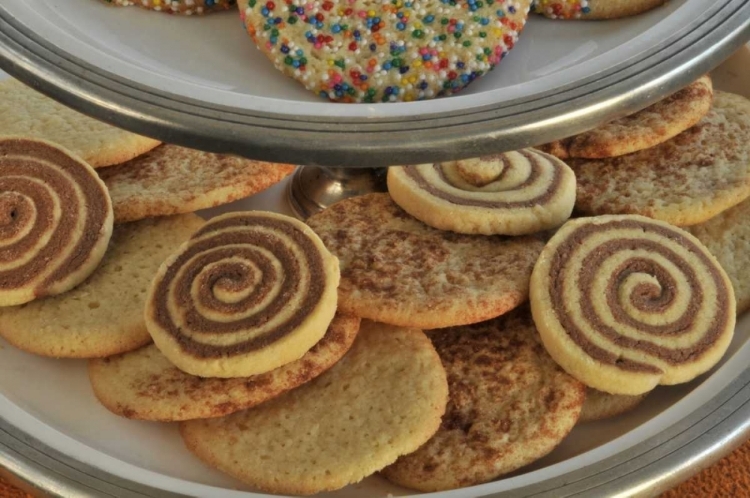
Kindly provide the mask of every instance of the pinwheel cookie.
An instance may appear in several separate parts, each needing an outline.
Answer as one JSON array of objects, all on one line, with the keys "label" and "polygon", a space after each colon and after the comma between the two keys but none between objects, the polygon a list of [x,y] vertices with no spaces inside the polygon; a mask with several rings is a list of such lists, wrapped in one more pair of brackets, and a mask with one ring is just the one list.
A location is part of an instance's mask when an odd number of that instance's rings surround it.
[{"label": "pinwheel cookie", "polygon": [[580,423],[605,419],[620,415],[636,408],[646,397],[649,393],[637,395],[622,395],[606,393],[589,387],[586,392],[586,400],[583,406],[578,422]]},{"label": "pinwheel cookie", "polygon": [[323,337],[336,311],[339,276],[338,260],[330,254],[316,234],[302,222],[280,214],[261,212],[228,213],[212,219],[162,265],[154,278],[147,298],[145,315],[146,325],[157,347],[174,365],[189,374],[204,377],[244,377],[264,373],[299,359]]},{"label": "pinwheel cookie", "polygon": [[554,19],[586,19],[590,20],[622,18],[642,13],[664,4],[667,0],[533,0],[532,11]]},{"label": "pinwheel cookie", "polygon": [[473,159],[444,163],[389,168],[387,178],[389,194],[400,207],[419,220],[435,228],[469,234],[483,234],[522,235],[558,227],[570,217],[575,202],[576,182],[573,171],[559,159],[532,149]]},{"label": "pinwheel cookie", "polygon": [[288,4],[282,1],[262,0],[239,0],[240,13],[248,31],[257,46],[279,70],[303,84],[308,90],[333,101],[370,103],[420,100],[456,93],[494,68],[513,48],[526,21],[531,0],[470,0],[466,2],[451,2],[440,0],[390,0],[382,2],[329,0]]},{"label": "pinwheel cookie", "polygon": [[710,369],[721,359],[732,339],[735,322],[735,299],[730,280],[716,260],[698,240],[687,232],[662,222],[639,216],[603,216],[569,221],[549,241],[536,264],[531,280],[531,303],[534,320],[547,351],[566,371],[590,387],[613,394],[640,395],[660,384],[669,385],[687,382]]},{"label": "pinwheel cookie", "polygon": [[53,144],[37,140],[11,137],[0,139],[0,264],[0,306],[23,304],[38,298],[62,293],[76,286],[89,276],[99,264],[107,248],[113,227],[112,205],[105,185],[88,164]]}]

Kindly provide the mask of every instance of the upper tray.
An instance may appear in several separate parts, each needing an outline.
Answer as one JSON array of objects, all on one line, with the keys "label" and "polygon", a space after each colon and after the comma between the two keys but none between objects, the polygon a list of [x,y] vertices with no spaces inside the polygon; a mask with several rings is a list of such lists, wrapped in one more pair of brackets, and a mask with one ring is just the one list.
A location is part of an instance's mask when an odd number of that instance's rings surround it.
[{"label": "upper tray", "polygon": [[3,0],[0,10],[0,67],[66,104],[113,124],[171,142],[212,151],[236,153],[259,159],[293,163],[356,167],[425,162],[481,155],[528,146],[569,135],[649,105],[716,66],[750,37],[750,0],[675,0],[646,14],[615,22],[553,21],[533,16],[510,55],[492,72],[458,95],[429,101],[392,104],[336,104],[323,101],[277,71],[253,45],[234,11],[198,18],[161,15],[136,8],[116,9],[94,0]]}]

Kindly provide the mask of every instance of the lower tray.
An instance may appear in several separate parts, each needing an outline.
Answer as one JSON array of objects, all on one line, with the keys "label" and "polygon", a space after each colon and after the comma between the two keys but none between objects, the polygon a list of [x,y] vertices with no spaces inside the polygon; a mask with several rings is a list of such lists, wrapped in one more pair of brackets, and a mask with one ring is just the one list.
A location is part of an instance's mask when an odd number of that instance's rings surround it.
[{"label": "lower tray", "polygon": [[[97,403],[89,386],[84,361],[50,360],[26,354],[0,341],[0,465],[14,481],[41,495],[87,497],[114,496],[126,498],[150,496],[259,497],[242,484],[203,465],[184,448],[174,425],[133,421],[115,417]],[[553,453],[520,472],[501,480],[476,487],[434,494],[441,497],[498,496],[580,496],[651,495],[671,487],[733,449],[750,435],[750,337],[750,313],[740,318],[734,342],[721,364],[690,384],[658,389],[635,411],[618,418],[580,425]],[[715,84],[718,88],[750,96],[750,50],[744,49],[715,71]],[[233,204],[205,212],[206,216],[239,209],[260,209],[291,213],[285,197],[286,181],[258,195]],[[404,496],[410,492],[392,485],[376,476],[325,497]]]}]

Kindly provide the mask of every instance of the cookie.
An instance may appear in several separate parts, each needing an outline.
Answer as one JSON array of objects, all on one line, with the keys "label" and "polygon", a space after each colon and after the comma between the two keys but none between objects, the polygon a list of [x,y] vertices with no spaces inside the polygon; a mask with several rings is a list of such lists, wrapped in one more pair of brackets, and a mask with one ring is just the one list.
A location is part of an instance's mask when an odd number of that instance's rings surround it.
[{"label": "cookie", "polygon": [[415,451],[437,431],[447,403],[448,389],[445,370],[428,338],[418,330],[398,328],[364,321],[353,347],[336,365],[316,379],[275,399],[251,409],[221,418],[183,422],[179,428],[187,447],[204,462],[263,491],[282,494],[307,495],[340,488],[354,483],[392,463],[400,456]]},{"label": "cookie", "polygon": [[0,264],[0,306],[20,305],[42,297],[55,295],[68,291],[83,281],[96,269],[105,253],[112,232],[113,222],[112,206],[106,187],[89,165],[64,150],[49,142],[19,137],[0,138]]},{"label": "cookie", "polygon": [[627,395],[619,395],[606,393],[592,388],[588,388],[586,394],[586,399],[578,421],[580,423],[605,419],[614,417],[627,412],[635,408],[644,400],[648,393],[633,396]]},{"label": "cookie", "polygon": [[594,159],[624,155],[653,147],[674,137],[698,123],[710,110],[713,98],[713,89],[710,77],[706,75],[685,88],[658,102],[634,114],[612,121],[594,129],[575,136],[543,145],[538,148],[559,158],[566,159],[572,157]]},{"label": "cookie", "polygon": [[32,137],[52,142],[66,149],[95,168],[122,163],[148,151],[159,145],[159,141],[122,130],[91,118],[62,105],[14,79],[0,80],[0,136],[9,135]]},{"label": "cookie", "polygon": [[318,233],[328,249],[339,258],[341,266],[341,281],[339,289],[339,309],[345,313],[395,325],[425,329],[439,328],[479,322],[499,316],[527,300],[529,278],[535,261],[543,246],[543,241],[535,236],[509,238],[463,235],[434,229],[413,218],[395,204],[387,194],[369,194],[339,202],[308,219],[307,223]]},{"label": "cookie", "polygon": [[624,156],[597,160],[572,159],[567,162],[575,172],[578,183],[576,211],[585,215],[614,214],[639,214],[680,226],[698,224],[737,204],[750,196],[750,101],[740,96],[717,91],[710,111],[696,126],[655,147]]},{"label": "cookie", "polygon": [[123,164],[99,170],[99,174],[108,187],[113,204],[116,223],[138,220],[142,218],[192,212],[228,203],[257,193],[277,183],[293,172],[295,167],[291,165],[261,162],[233,156],[199,151],[166,144]]},{"label": "cookie", "polygon": [[226,379],[196,377],[182,372],[170,363],[153,344],[132,352],[89,362],[89,376],[95,395],[103,405],[115,414],[134,419],[158,421],[177,421],[224,416],[262,403],[311,380],[330,368],[350,349],[359,329],[360,319],[337,314],[323,338],[300,359],[266,373],[251,377]]},{"label": "cookie", "polygon": [[701,224],[692,226],[688,230],[705,245],[716,258],[731,280],[734,289],[737,306],[737,313],[741,314],[750,309],[750,245],[750,200],[746,200],[736,206]]},{"label": "cookie", "polygon": [[387,176],[388,190],[391,197],[402,209],[426,224],[435,228],[467,234],[482,234],[523,235],[558,227],[570,217],[575,203],[576,187],[575,176],[571,169],[559,159],[532,149],[455,162],[389,168]]},{"label": "cookie", "polygon": [[616,19],[641,14],[664,4],[667,0],[533,0],[532,5],[532,11],[553,19],[580,19],[591,20]]},{"label": "cookie", "polygon": [[196,230],[203,225],[203,220],[193,214],[143,221],[115,227],[108,249],[100,265],[86,281],[62,295],[42,299],[20,306],[0,309],[0,334],[13,345],[26,351],[45,356],[71,358],[98,358],[133,350],[151,342],[143,318],[146,292],[153,276],[163,261]]},{"label": "cookie", "polygon": [[299,359],[323,337],[336,311],[339,265],[314,232],[302,222],[284,215],[267,212],[227,213],[212,219],[161,265],[147,294],[145,316],[147,328],[159,350],[180,370],[201,377],[246,377],[267,372]]},{"label": "cookie", "polygon": [[456,93],[494,68],[514,46],[526,22],[531,0],[490,0],[459,3],[437,0],[420,0],[414,1],[390,0],[379,4],[338,0],[289,4],[267,0],[239,0],[238,4],[243,22],[256,45],[280,71],[301,83],[309,90],[327,99],[340,102],[387,102],[421,100]]},{"label": "cookie", "polygon": [[722,358],[733,336],[735,321],[735,300],[731,282],[716,260],[698,240],[687,232],[662,222],[639,216],[603,216],[569,221],[548,242],[535,266],[531,281],[531,306],[534,320],[547,351],[566,371],[590,387],[613,394],[638,395],[650,391],[658,384],[669,385],[687,382],[710,369]]},{"label": "cookie", "polygon": [[524,308],[494,320],[474,325],[433,331],[428,334],[439,355],[448,377],[450,396],[440,428],[432,438],[415,452],[402,457],[382,471],[382,475],[396,484],[422,491],[438,491],[471,486],[489,481],[529,464],[550,452],[569,434],[579,417],[585,399],[585,386],[564,372],[547,353],[541,343],[528,310]]},{"label": "cookie", "polygon": [[146,9],[173,14],[192,15],[198,15],[230,9],[236,6],[236,0],[101,0],[108,4],[119,7],[136,5]]}]

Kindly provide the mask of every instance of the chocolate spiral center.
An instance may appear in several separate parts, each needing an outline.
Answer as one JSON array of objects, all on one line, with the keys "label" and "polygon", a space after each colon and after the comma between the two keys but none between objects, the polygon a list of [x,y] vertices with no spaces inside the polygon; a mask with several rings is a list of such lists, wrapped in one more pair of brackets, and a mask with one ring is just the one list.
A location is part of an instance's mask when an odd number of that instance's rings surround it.
[{"label": "chocolate spiral center", "polygon": [[241,354],[261,349],[289,334],[304,321],[321,299],[325,288],[324,263],[321,253],[313,241],[295,226],[279,219],[258,216],[248,213],[211,223],[194,235],[192,241],[169,266],[163,278],[157,283],[153,294],[156,324],[175,338],[185,352],[200,358],[211,358]]},{"label": "chocolate spiral center", "polygon": [[[549,296],[557,318],[571,339],[590,356],[601,362],[614,365],[624,370],[658,373],[662,371],[658,366],[626,358],[616,351],[633,350],[672,364],[681,363],[707,350],[726,329],[730,296],[726,283],[714,262],[692,241],[679,232],[657,224],[644,223],[633,220],[620,220],[597,224],[581,225],[558,246],[552,258],[549,274],[551,281]],[[706,323],[697,319],[711,317]],[[602,281],[604,294],[601,301]]]}]

